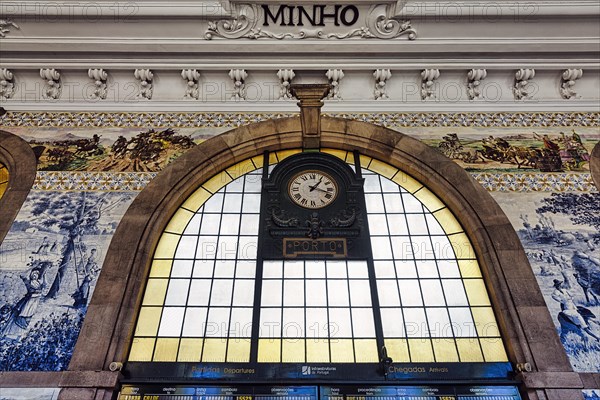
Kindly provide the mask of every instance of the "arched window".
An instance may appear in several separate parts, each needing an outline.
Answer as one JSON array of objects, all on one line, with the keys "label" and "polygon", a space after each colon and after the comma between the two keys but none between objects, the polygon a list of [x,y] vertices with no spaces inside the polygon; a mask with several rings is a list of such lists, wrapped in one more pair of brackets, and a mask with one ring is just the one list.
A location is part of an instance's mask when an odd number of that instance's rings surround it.
[{"label": "arched window", "polygon": [[[347,260],[342,258],[261,260],[257,255],[263,162],[262,156],[243,161],[209,179],[182,203],[165,229],[155,250],[129,357],[129,363],[166,362],[251,363],[378,363],[382,355],[378,344],[383,343],[389,356],[397,363],[446,362],[506,363],[507,357],[474,250],[461,225],[443,202],[417,180],[389,164],[364,156],[356,164],[353,153],[339,150],[322,150],[353,166],[361,165],[372,256],[364,260]],[[271,153],[269,169],[289,156],[301,151]]]}]

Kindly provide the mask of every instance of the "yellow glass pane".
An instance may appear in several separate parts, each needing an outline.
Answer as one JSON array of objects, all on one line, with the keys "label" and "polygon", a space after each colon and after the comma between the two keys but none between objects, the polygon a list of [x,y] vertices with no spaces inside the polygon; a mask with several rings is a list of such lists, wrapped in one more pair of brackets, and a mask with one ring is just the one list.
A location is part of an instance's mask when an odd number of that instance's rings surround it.
[{"label": "yellow glass pane", "polygon": [[153,361],[160,362],[169,362],[176,361],[177,356],[177,352],[179,345],[179,338],[158,338],[156,342],[156,346],[153,358]]},{"label": "yellow glass pane", "polygon": [[140,361],[138,362],[151,361],[152,359],[152,355],[154,348],[155,338],[133,338],[132,345],[129,356],[128,361]]},{"label": "yellow glass pane", "polygon": [[212,194],[205,189],[200,187],[191,195],[187,199],[181,206],[189,210],[196,211],[210,198]]},{"label": "yellow glass pane", "polygon": [[465,338],[463,339],[456,339],[456,342],[461,362],[483,362],[483,357],[480,348],[478,339],[474,338]]},{"label": "yellow glass pane", "polygon": [[482,279],[465,279],[463,281],[466,291],[470,306],[489,306],[490,302],[485,285]]},{"label": "yellow glass pane", "polygon": [[151,267],[150,274],[149,276],[152,278],[165,277],[169,277],[171,272],[172,260],[153,260]]},{"label": "yellow glass pane", "polygon": [[346,161],[347,154],[348,152],[344,150],[335,149],[327,148],[323,148],[325,149],[321,149],[321,152],[329,154],[334,156],[344,161]]},{"label": "yellow glass pane", "polygon": [[161,307],[142,307],[138,319],[137,326],[135,332],[135,336],[156,336],[160,320],[162,309]]},{"label": "yellow glass pane", "polygon": [[269,165],[275,164],[278,163],[277,153],[272,152],[270,153],[269,154]]},{"label": "yellow glass pane", "polygon": [[173,258],[176,249],[180,238],[180,236],[175,234],[165,232],[161,237],[157,246],[154,256],[154,258],[165,258],[163,259]]},{"label": "yellow glass pane", "polygon": [[4,183],[8,181],[9,177],[9,174],[8,169],[0,164],[0,183]]},{"label": "yellow glass pane", "polygon": [[[360,163],[362,168],[368,168],[369,165],[373,159],[370,157],[360,154]],[[354,163],[354,159],[353,157],[353,161]]]},{"label": "yellow glass pane", "polygon": [[442,338],[440,339],[436,338],[431,340],[434,348],[435,358],[436,362],[458,362],[459,360],[454,341],[454,339],[450,339]]},{"label": "yellow glass pane", "polygon": [[329,341],[326,339],[306,339],[307,357],[307,362],[329,362]]},{"label": "yellow glass pane", "polygon": [[493,311],[491,307],[473,307],[471,309],[477,331],[479,337],[499,337],[500,333],[498,327]]},{"label": "yellow glass pane", "polygon": [[354,343],[356,362],[359,363],[364,363],[373,362],[375,363],[379,361],[377,348],[377,344],[375,339],[355,339]]},{"label": "yellow glass pane", "polygon": [[385,339],[385,344],[387,351],[388,356],[392,358],[394,362],[409,362],[410,360],[407,339]]},{"label": "yellow glass pane", "polygon": [[283,339],[282,350],[282,362],[305,362],[305,343],[304,339]]},{"label": "yellow glass pane", "polygon": [[231,167],[226,169],[230,176],[235,179],[239,177],[255,170],[257,170],[251,159],[247,159],[238,163]]},{"label": "yellow glass pane", "polygon": [[434,356],[432,347],[431,340],[427,339],[408,339],[408,342],[411,360],[413,362],[434,362]]},{"label": "yellow glass pane", "polygon": [[8,185],[6,183],[2,183],[1,185],[0,183],[0,198],[1,198],[6,190],[6,189]]},{"label": "yellow glass pane", "polygon": [[354,362],[354,355],[352,339],[330,339],[331,357],[331,362],[350,363]]},{"label": "yellow glass pane", "polygon": [[507,362],[508,360],[502,340],[499,338],[484,338],[480,339],[483,352],[484,356],[486,362]]},{"label": "yellow glass pane", "polygon": [[398,169],[386,163],[373,159],[369,166],[369,170],[379,174],[389,179],[391,179],[398,171]]},{"label": "yellow glass pane", "polygon": [[392,180],[406,190],[411,193],[413,193],[424,186],[412,177],[402,171],[398,171]]},{"label": "yellow glass pane", "polygon": [[451,234],[458,233],[463,231],[462,227],[453,214],[448,208],[445,208],[432,213],[440,224],[442,228],[446,234]]},{"label": "yellow glass pane", "polygon": [[195,338],[182,338],[180,343],[179,352],[177,357],[177,361],[182,362],[200,362],[201,358],[203,339]]},{"label": "yellow glass pane", "polygon": [[280,362],[281,357],[280,353],[281,349],[281,339],[276,339],[269,338],[267,339],[259,339],[258,348],[258,362]]},{"label": "yellow glass pane", "polygon": [[430,212],[433,212],[440,209],[444,208],[445,206],[437,196],[427,188],[424,187],[413,194],[417,197]]},{"label": "yellow glass pane", "polygon": [[209,191],[209,192],[214,193],[218,192],[221,188],[232,181],[232,179],[224,170],[211,178],[201,186]]},{"label": "yellow glass pane", "polygon": [[457,259],[472,259],[476,257],[473,247],[472,247],[469,239],[465,233],[458,233],[453,235],[447,236],[454,250],[455,255]]},{"label": "yellow glass pane", "polygon": [[228,343],[227,356],[227,362],[249,362],[250,354],[250,339],[242,339],[236,338],[234,339],[229,339]]},{"label": "yellow glass pane", "polygon": [[[346,163],[351,164],[349,165],[353,165],[355,164],[354,153],[352,152],[348,152],[346,156]],[[363,156],[361,154],[360,158],[362,159]],[[364,157],[366,157],[365,155]]]},{"label": "yellow glass pane", "polygon": [[474,259],[470,260],[458,260],[459,269],[463,278],[480,278],[482,277],[478,262],[477,260]]},{"label": "yellow glass pane", "polygon": [[149,279],[146,288],[142,304],[147,306],[148,305],[156,305],[160,306],[163,305],[167,288],[168,283],[168,279]]},{"label": "yellow glass pane", "polygon": [[224,362],[227,345],[227,339],[217,338],[206,338],[202,355],[202,362]]},{"label": "yellow glass pane", "polygon": [[277,157],[279,161],[281,161],[290,156],[301,152],[303,150],[299,149],[292,149],[290,150],[286,150],[278,151],[277,153]]},{"label": "yellow glass pane", "polygon": [[251,160],[257,168],[262,168],[264,159],[263,155],[252,157]]},{"label": "yellow glass pane", "polygon": [[176,212],[171,219],[165,229],[166,232],[170,232],[180,234],[182,234],[186,227],[188,223],[194,215],[192,212],[182,208],[179,208]]}]

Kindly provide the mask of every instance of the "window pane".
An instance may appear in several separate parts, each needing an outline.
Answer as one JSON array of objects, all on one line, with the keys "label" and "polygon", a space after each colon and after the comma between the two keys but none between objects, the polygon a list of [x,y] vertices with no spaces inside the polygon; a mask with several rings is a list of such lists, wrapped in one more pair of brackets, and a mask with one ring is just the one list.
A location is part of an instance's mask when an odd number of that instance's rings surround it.
[{"label": "window pane", "polygon": [[360,309],[354,308],[351,310],[352,318],[354,337],[365,338],[375,338],[375,330],[374,326],[373,313],[372,309]]},{"label": "window pane", "polygon": [[325,280],[316,280],[314,279],[305,281],[306,287],[306,306],[327,306],[326,285]]},{"label": "window pane", "polygon": [[405,331],[402,313],[400,308],[385,308],[380,310],[381,314],[383,329],[383,333],[385,338],[394,337],[405,337]]},{"label": "window pane", "polygon": [[396,280],[377,280],[377,286],[379,298],[379,302],[382,307],[393,306],[400,306],[400,301],[397,284]]},{"label": "window pane", "polygon": [[187,279],[171,279],[169,283],[169,287],[167,293],[165,301],[165,305],[185,305],[187,300],[188,289],[190,281]]},{"label": "window pane", "polygon": [[305,262],[306,274],[306,278],[325,278],[325,261],[316,261],[308,260]]},{"label": "window pane", "polygon": [[203,307],[196,308],[196,307],[186,309],[185,319],[182,336],[191,337],[204,337],[207,314],[207,308]]},{"label": "window pane", "polygon": [[208,305],[210,294],[211,285],[212,281],[208,279],[193,279],[191,283],[189,299],[188,300],[188,305],[195,306],[204,306]]},{"label": "window pane", "polygon": [[254,301],[254,288],[255,284],[253,280],[241,280],[239,279],[235,281],[234,287],[234,291],[233,306],[252,306]]},{"label": "window pane", "polygon": [[210,306],[227,306],[231,305],[232,297],[233,279],[213,279],[213,284],[210,301]]},{"label": "window pane", "polygon": [[208,318],[206,326],[206,337],[227,337],[228,333],[229,323],[230,308],[226,307],[210,307],[208,314]]},{"label": "window pane", "polygon": [[158,336],[162,337],[169,336],[179,337],[181,334],[182,325],[185,308],[183,307],[165,307],[162,314],[161,321],[159,329]]},{"label": "window pane", "polygon": [[368,278],[368,272],[367,263],[364,261],[347,261],[348,269],[348,274],[349,278]]},{"label": "window pane", "polygon": [[282,281],[278,280],[264,280],[262,286],[262,300],[261,302],[262,306],[282,306]]},{"label": "window pane", "polygon": [[287,279],[289,280],[284,280],[284,306],[304,306],[304,280],[294,279],[296,280],[291,280]]},{"label": "window pane", "polygon": [[328,296],[329,306],[349,306],[349,298],[347,282],[344,280],[327,280],[327,290]]},{"label": "window pane", "polygon": [[350,308],[329,308],[329,320],[330,338],[347,338],[352,337],[352,333],[350,315]]},{"label": "window pane", "polygon": [[371,292],[369,282],[368,280],[349,280],[350,290],[350,294],[351,304],[353,307],[362,306],[371,306]]},{"label": "window pane", "polygon": [[306,308],[306,320],[307,338],[324,338],[328,337],[329,328],[328,325],[328,314],[326,308]]}]

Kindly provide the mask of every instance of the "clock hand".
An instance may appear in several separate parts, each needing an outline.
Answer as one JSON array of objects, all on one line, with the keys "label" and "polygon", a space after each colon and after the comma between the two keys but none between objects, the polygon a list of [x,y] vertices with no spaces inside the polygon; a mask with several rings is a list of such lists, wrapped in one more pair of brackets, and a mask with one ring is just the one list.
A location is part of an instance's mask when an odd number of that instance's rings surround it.
[{"label": "clock hand", "polygon": [[321,188],[315,187],[314,190],[321,191],[321,192],[330,193],[326,190]]},{"label": "clock hand", "polygon": [[317,183],[313,186],[309,186],[310,190],[309,191],[311,192],[315,190],[320,184],[323,178],[323,176],[321,176],[321,177]]}]

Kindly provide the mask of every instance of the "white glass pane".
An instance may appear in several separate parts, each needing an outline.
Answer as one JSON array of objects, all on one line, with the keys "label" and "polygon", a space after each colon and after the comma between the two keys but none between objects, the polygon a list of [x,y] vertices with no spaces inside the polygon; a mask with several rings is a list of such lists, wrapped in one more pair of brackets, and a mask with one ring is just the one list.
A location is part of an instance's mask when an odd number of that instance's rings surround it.
[{"label": "white glass pane", "polygon": [[238,259],[247,260],[255,260],[257,255],[257,246],[258,246],[257,242],[258,240],[256,236],[243,236],[238,238],[239,242],[238,255]]},{"label": "white glass pane", "polygon": [[304,280],[295,279],[293,280],[284,280],[284,306],[304,306]]},{"label": "white glass pane", "polygon": [[219,233],[219,230],[221,218],[221,214],[204,214],[202,222],[200,229],[200,234],[205,235],[215,235]]},{"label": "white glass pane", "polygon": [[437,259],[451,259],[456,257],[452,246],[450,242],[446,236],[431,236],[432,241],[435,254]]},{"label": "white glass pane", "polygon": [[349,278],[368,278],[368,269],[367,262],[363,261],[347,261],[348,269],[348,274]]},{"label": "white glass pane", "polygon": [[247,338],[251,337],[252,327],[252,308],[233,308],[231,311],[231,318],[229,328],[229,337],[242,338]]},{"label": "white glass pane", "polygon": [[237,254],[238,237],[234,236],[220,236],[218,241],[217,254],[217,258],[226,259],[235,259]]},{"label": "white glass pane", "polygon": [[433,250],[429,236],[411,236],[411,241],[414,255],[416,259],[424,259],[431,260],[435,259],[435,254]]},{"label": "white glass pane", "polygon": [[388,235],[387,222],[386,218],[384,214],[368,214],[369,231],[371,235]]},{"label": "white glass pane", "polygon": [[381,213],[385,212],[382,200],[382,195],[378,193],[366,193],[365,196],[367,211],[369,213]]},{"label": "white glass pane", "polygon": [[188,279],[171,279],[169,282],[168,289],[165,301],[165,305],[186,305],[188,291],[190,280]]},{"label": "white glass pane", "polygon": [[420,288],[418,280],[413,280],[409,279],[407,280],[399,280],[398,284],[403,307],[404,306],[422,306],[422,301]]},{"label": "white glass pane", "polygon": [[453,332],[451,324],[449,319],[447,310],[444,308],[426,308],[427,316],[429,324],[430,331],[431,337],[453,337]]},{"label": "white glass pane", "polygon": [[239,231],[240,218],[239,214],[222,214],[222,220],[220,230],[220,235],[237,235]]},{"label": "white glass pane", "polygon": [[392,254],[391,249],[390,242],[388,237],[371,237],[371,241],[373,256],[374,260],[381,259],[392,259]]},{"label": "white glass pane", "polygon": [[383,330],[384,337],[388,338],[395,337],[405,337],[405,332],[403,320],[402,313],[400,308],[381,308],[380,311],[382,320]]},{"label": "white glass pane", "polygon": [[210,259],[214,259],[216,255],[217,248],[217,244],[218,236],[200,236],[198,243],[198,249],[196,254],[196,258]]},{"label": "white glass pane", "polygon": [[394,265],[394,261],[374,261],[375,274],[378,279],[385,278],[396,278],[396,275]]},{"label": "white glass pane", "polygon": [[408,236],[392,236],[391,238],[393,251],[394,255],[394,259],[399,260],[405,260],[410,259],[419,258],[415,251],[414,244]]},{"label": "white glass pane", "polygon": [[287,338],[305,338],[304,323],[304,308],[283,308],[283,322],[282,337]]},{"label": "white glass pane", "polygon": [[365,180],[364,185],[364,189],[365,193],[370,193],[374,192],[377,193],[381,192],[381,189],[378,175],[372,174],[365,174],[363,176]]},{"label": "white glass pane", "polygon": [[329,308],[329,320],[330,338],[348,338],[352,337],[351,321],[350,316],[350,312],[349,308]]},{"label": "white glass pane", "polygon": [[196,247],[198,240],[198,236],[182,236],[180,239],[175,256],[175,258],[188,259],[194,259],[196,252]]},{"label": "white glass pane", "polygon": [[422,213],[423,211],[423,207],[421,202],[415,197],[411,194],[405,192],[402,194],[405,210],[405,212],[410,213]]},{"label": "white glass pane", "polygon": [[279,280],[264,280],[262,284],[262,297],[261,304],[264,306],[282,306],[282,282]]},{"label": "white glass pane", "polygon": [[437,264],[438,264],[439,273],[441,277],[452,278],[459,278],[461,277],[457,262],[452,260],[438,260]]},{"label": "white glass pane", "polygon": [[255,277],[256,265],[256,261],[237,261],[236,272],[236,277],[239,278],[253,278]]},{"label": "white glass pane", "polygon": [[404,261],[400,260],[395,260],[396,273],[398,278],[417,278],[417,274],[416,269],[415,262],[411,260]]},{"label": "white glass pane", "polygon": [[443,279],[442,282],[443,287],[446,294],[448,306],[468,306],[469,304],[465,292],[462,280],[458,279]]},{"label": "white glass pane", "polygon": [[438,278],[437,266],[435,261],[417,261],[417,271],[420,278]]},{"label": "white glass pane", "polygon": [[233,193],[239,193],[243,192],[244,177],[241,177],[236,179],[231,182],[225,187],[228,194]]},{"label": "white glass pane", "polygon": [[232,278],[234,275],[236,263],[234,260],[216,260],[215,265],[214,276],[221,278]]},{"label": "white glass pane", "polygon": [[404,214],[387,214],[388,221],[390,233],[392,235],[408,235],[408,228],[406,223],[406,219]]},{"label": "white glass pane", "polygon": [[253,280],[248,280],[236,279],[234,286],[234,291],[233,306],[252,306],[254,302],[254,286],[255,284]]},{"label": "white glass pane", "polygon": [[282,323],[281,318],[282,308],[262,308],[260,316],[260,330],[259,337],[274,338],[280,338],[281,336]]},{"label": "white glass pane", "polygon": [[353,307],[362,306],[371,306],[371,292],[368,280],[349,280],[350,290],[351,304]]},{"label": "white glass pane", "polygon": [[248,196],[247,195],[247,193],[259,193],[261,190],[261,175],[259,174],[249,174],[245,176],[245,189],[244,187],[245,195],[244,197]]},{"label": "white glass pane", "polygon": [[162,313],[158,336],[161,337],[171,336],[178,337],[181,335],[181,332],[185,307],[165,307]]},{"label": "white glass pane", "polygon": [[421,288],[423,295],[425,306],[445,306],[444,294],[442,288],[440,281],[436,279],[424,279],[420,281],[421,285]]},{"label": "white glass pane", "polygon": [[427,215],[426,213],[426,218],[429,228],[431,234],[445,234],[444,230],[442,228],[439,223],[432,214],[428,213]]},{"label": "white glass pane", "polygon": [[382,307],[393,306],[400,306],[400,300],[396,280],[377,280],[377,287],[379,299],[379,302]]},{"label": "white glass pane", "polygon": [[193,277],[213,277],[214,262],[213,260],[194,260],[194,266]]},{"label": "white glass pane", "polygon": [[286,260],[283,267],[284,273],[284,278],[304,278],[304,261],[290,261]]},{"label": "white glass pane", "polygon": [[326,285],[325,280],[316,280],[313,279],[305,281],[306,287],[306,306],[327,306],[326,289]]},{"label": "white glass pane", "polygon": [[202,218],[202,214],[196,214],[190,221],[185,229],[184,234],[198,234],[200,229],[200,226]]},{"label": "white glass pane", "polygon": [[[226,193],[224,201],[223,212],[228,213],[228,212],[239,213],[241,210],[242,198],[242,194],[236,194]],[[229,190],[229,187],[226,188]]]},{"label": "white glass pane", "polygon": [[410,232],[411,235],[427,235],[429,234],[426,223],[425,218],[423,214],[406,214],[406,217]]},{"label": "white glass pane", "polygon": [[328,325],[327,308],[306,308],[306,320],[307,338],[324,338],[328,337]]},{"label": "white glass pane", "polygon": [[229,322],[230,308],[216,307],[210,307],[208,314],[208,318],[206,326],[206,337],[227,337],[229,328]]},{"label": "white glass pane", "polygon": [[259,214],[243,214],[241,224],[240,230],[240,234],[245,235],[257,235],[259,227]]},{"label": "white glass pane", "polygon": [[230,306],[232,299],[233,279],[214,279],[213,283],[210,301],[210,306]]},{"label": "white glass pane", "polygon": [[185,318],[183,326],[183,332],[182,336],[187,337],[203,337],[207,314],[207,308],[202,307],[200,308],[192,307],[188,307],[185,313]]},{"label": "white glass pane", "polygon": [[327,274],[327,278],[347,278],[346,261],[327,261],[326,264]]},{"label": "white glass pane", "polygon": [[455,337],[475,337],[477,336],[474,324],[472,318],[471,313],[469,308],[465,307],[463,308],[448,308],[448,309],[453,327]]},{"label": "white glass pane", "polygon": [[243,199],[242,208],[242,212],[245,213],[258,213],[260,209],[260,194],[251,194],[245,193]]},{"label": "white glass pane", "polygon": [[329,306],[349,306],[349,298],[347,282],[346,280],[327,280],[327,290],[328,296]]},{"label": "white glass pane", "polygon": [[188,278],[191,276],[194,263],[194,260],[174,260],[173,263],[171,273],[171,277],[181,277]]},{"label": "white glass pane", "polygon": [[427,322],[424,310],[423,308],[403,308],[407,337],[429,337]]},{"label": "white glass pane", "polygon": [[399,192],[399,186],[394,182],[380,175],[380,179],[382,187],[382,191],[385,192]]},{"label": "white glass pane", "polygon": [[282,269],[283,265],[283,261],[263,261],[263,278],[280,278],[283,276]]},{"label": "white glass pane", "polygon": [[313,261],[307,260],[305,263],[306,273],[306,277],[309,278],[324,278],[325,276],[325,262],[323,261]]},{"label": "white glass pane", "polygon": [[188,305],[199,306],[207,306],[209,302],[211,285],[212,281],[208,279],[193,279],[191,284],[189,297],[188,301]]},{"label": "white glass pane", "polygon": [[210,197],[205,204],[204,203],[203,209],[205,213],[220,213],[222,210],[222,205],[224,194],[219,192]]},{"label": "white glass pane", "polygon": [[404,210],[400,193],[384,193],[383,197],[385,204],[385,208],[387,213],[403,213]]},{"label": "white glass pane", "polygon": [[363,308],[354,308],[351,310],[352,316],[354,337],[363,338],[375,338],[375,333],[373,315],[373,310],[369,308],[365,309]]}]

